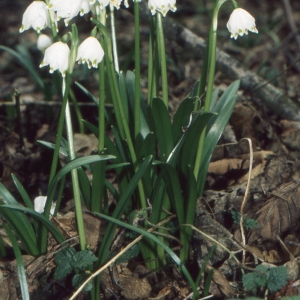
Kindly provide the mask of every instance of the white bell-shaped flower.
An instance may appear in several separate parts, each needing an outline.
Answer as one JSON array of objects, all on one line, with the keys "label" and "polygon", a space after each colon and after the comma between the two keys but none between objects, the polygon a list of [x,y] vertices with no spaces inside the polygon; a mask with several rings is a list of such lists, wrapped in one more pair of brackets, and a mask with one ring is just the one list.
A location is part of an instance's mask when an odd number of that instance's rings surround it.
[{"label": "white bell-shaped flower", "polygon": [[48,36],[44,34],[40,34],[37,40],[37,48],[41,51],[43,52],[44,51],[52,44],[52,39]]},{"label": "white bell-shaped flower", "polygon": [[78,15],[81,10],[83,0],[50,0],[48,6],[46,7],[51,10],[56,11],[58,20],[63,19],[64,19],[65,25],[68,26],[70,20]]},{"label": "white bell-shaped flower", "polygon": [[39,32],[47,27],[50,27],[50,20],[47,8],[45,3],[41,1],[33,1],[27,8],[25,11],[23,15],[21,29],[20,27],[19,32],[23,32],[31,27],[39,33],[41,33]]},{"label": "white bell-shaped flower", "polygon": [[[39,196],[34,199],[34,210],[37,212],[42,214],[44,211],[45,206],[47,198],[46,196]],[[55,208],[56,204],[53,203],[51,206],[50,214],[53,215],[54,213]]]},{"label": "white bell-shaped flower", "polygon": [[150,9],[153,16],[156,12],[157,11],[161,12],[164,15],[162,16],[166,16],[167,12],[170,10],[174,12],[176,11],[176,0],[149,0],[148,5],[148,6]]},{"label": "white bell-shaped flower", "polygon": [[110,0],[90,0],[90,4],[95,4],[97,1],[98,5],[99,3],[100,9],[104,9],[108,4],[109,6]]},{"label": "white bell-shaped flower", "polygon": [[89,37],[83,41],[79,46],[76,61],[80,64],[87,63],[89,69],[92,67],[97,68],[99,63],[103,60],[104,52],[101,45],[98,40],[94,37]]},{"label": "white bell-shaped flower", "polygon": [[243,36],[243,34],[248,34],[248,30],[254,33],[258,33],[258,31],[255,24],[255,19],[245,10],[241,8],[237,8],[235,9],[234,9],[230,16],[227,26],[228,29],[231,34],[231,38],[237,39],[238,35]]},{"label": "white bell-shaped flower", "polygon": [[67,44],[60,42],[56,42],[46,49],[45,53],[44,58],[40,66],[41,67],[48,65],[50,66],[50,71],[48,72],[52,73],[58,69],[61,73],[63,78],[65,76],[69,66],[69,60],[70,50]]}]

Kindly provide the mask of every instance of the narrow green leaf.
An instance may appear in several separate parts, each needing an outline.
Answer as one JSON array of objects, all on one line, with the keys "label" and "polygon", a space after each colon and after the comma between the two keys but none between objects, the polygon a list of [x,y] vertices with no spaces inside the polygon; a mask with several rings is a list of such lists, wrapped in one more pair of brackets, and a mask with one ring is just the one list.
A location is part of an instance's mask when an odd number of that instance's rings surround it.
[{"label": "narrow green leaf", "polygon": [[208,125],[209,130],[206,136],[205,141],[205,146],[203,150],[202,163],[199,171],[198,182],[198,194],[200,195],[202,194],[206,178],[206,176],[211,155],[224,129],[228,122],[234,108],[236,100],[236,94],[239,87],[240,81],[238,80],[231,84],[223,94],[217,104],[215,108],[214,112],[218,113],[218,115],[213,116]]},{"label": "narrow green leaf", "polygon": [[166,185],[169,196],[173,204],[178,220],[180,224],[185,224],[185,211],[183,206],[184,202],[181,191],[181,187],[177,172],[176,172],[175,168],[170,165],[166,163],[161,163],[157,164],[159,165],[162,171],[164,181]]},{"label": "narrow green leaf", "polygon": [[177,142],[182,135],[184,127],[185,127],[189,124],[189,120],[194,108],[194,102],[198,99],[195,97],[191,98],[185,98],[180,105],[174,115],[173,123],[172,124],[172,128],[173,140]]},{"label": "narrow green leaf", "polygon": [[17,267],[20,283],[22,299],[25,300],[30,300],[27,282],[26,278],[26,274],[22,258],[22,255],[17,241],[13,233],[7,225],[3,224],[3,226],[12,244],[13,249],[16,259]]},{"label": "narrow green leaf", "polygon": [[[0,212],[6,220],[16,232],[22,243],[26,249],[27,252],[32,255],[35,256],[39,254],[39,251],[37,247],[37,240],[35,232],[29,220],[25,214],[20,213],[16,211],[8,210],[3,210],[2,207],[6,205],[0,205]],[[6,203],[10,205],[21,207],[14,197],[11,194],[1,182],[0,184],[0,197],[2,197],[2,203]]]},{"label": "narrow green leaf", "polygon": [[129,97],[131,97],[130,93],[131,92],[127,91],[127,77],[125,80],[125,76],[123,72],[121,72],[117,75],[119,75],[119,85],[120,95],[122,100],[123,108],[124,106],[124,111],[127,123],[131,123],[129,121],[129,116],[128,99],[127,92],[129,93]]},{"label": "narrow green leaf", "polygon": [[155,130],[155,135],[157,138],[159,147],[160,155],[160,161],[166,161],[174,146],[173,140],[172,129],[169,114],[165,104],[162,99],[158,98],[153,98],[151,110],[152,110],[152,119],[154,124]]},{"label": "narrow green leaf", "polygon": [[11,174],[12,177],[15,184],[26,206],[27,207],[33,209],[34,209],[34,207],[33,203],[23,186],[16,176],[13,174]]},{"label": "narrow green leaf", "polygon": [[94,163],[96,162],[115,158],[115,156],[109,155],[91,155],[89,156],[88,156],[77,158],[66,165],[58,172],[52,181],[50,185],[49,190],[51,190],[55,187],[59,180],[73,169],[78,168],[86,164]]},{"label": "narrow green leaf", "polygon": [[181,167],[184,173],[188,172],[187,171],[187,167],[189,166],[193,167],[194,165],[199,139],[202,131],[203,131],[213,114],[209,113],[205,113],[199,112],[194,114],[192,123],[185,134],[185,139],[180,143],[182,143],[182,147],[179,160],[181,164]]},{"label": "narrow green leaf", "polygon": [[[38,143],[50,149],[54,149],[53,150],[55,149],[55,144],[48,142],[40,140],[37,140]],[[59,150],[59,153],[65,156],[66,157],[68,157],[68,149],[61,146]]]},{"label": "narrow green leaf", "polygon": [[[57,241],[59,243],[61,243],[65,241],[65,239],[61,232],[46,218],[45,219],[44,215],[38,213],[34,210],[20,206],[10,205],[1,205],[0,207],[0,211],[6,213],[13,210],[28,213],[34,218],[43,223],[49,231]],[[29,238],[27,237],[25,236],[25,238]]]}]

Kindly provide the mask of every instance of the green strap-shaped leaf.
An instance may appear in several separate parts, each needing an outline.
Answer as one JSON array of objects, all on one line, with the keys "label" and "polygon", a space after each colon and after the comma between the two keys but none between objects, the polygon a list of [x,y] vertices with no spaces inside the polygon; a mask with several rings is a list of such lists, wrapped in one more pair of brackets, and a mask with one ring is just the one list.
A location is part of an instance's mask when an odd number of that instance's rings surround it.
[{"label": "green strap-shaped leaf", "polygon": [[34,206],[31,199],[30,198],[25,189],[21,183],[18,179],[13,173],[12,175],[11,175],[16,186],[26,206],[27,207],[33,209],[34,209]]},{"label": "green strap-shaped leaf", "polygon": [[38,213],[34,210],[25,207],[12,205],[1,205],[0,208],[0,212],[17,211],[22,213],[25,215],[24,213],[27,213],[37,220],[43,223],[48,230],[53,236],[57,241],[59,243],[61,243],[65,241],[65,239],[61,232],[46,218],[42,214]]},{"label": "green strap-shaped leaf", "polygon": [[212,115],[211,113],[205,113],[199,112],[193,115],[193,120],[190,126],[187,130],[184,136],[185,140],[181,141],[182,147],[179,160],[180,160],[181,168],[185,174],[187,171],[187,166],[194,166],[196,154],[198,147],[198,143],[201,133],[207,125]]},{"label": "green strap-shaped leaf", "polygon": [[172,132],[174,141],[177,142],[182,135],[184,127],[188,125],[189,123],[190,116],[193,111],[194,106],[194,102],[197,101],[197,97],[190,98],[190,97],[184,99],[178,108],[175,114],[174,113],[174,117],[172,125]]},{"label": "green strap-shaped leaf", "polygon": [[236,95],[239,87],[240,81],[238,80],[232,83],[227,89],[221,97],[216,106],[214,112],[218,113],[218,115],[213,116],[208,125],[209,130],[205,138],[205,142],[204,146],[201,166],[199,171],[198,180],[198,195],[202,194],[206,178],[208,167],[212,153],[224,129],[228,122],[234,108],[236,101]]},{"label": "green strap-shaped leaf", "polygon": [[[16,231],[17,234],[26,249],[25,250],[30,254],[34,256],[40,254],[37,247],[37,243],[36,234],[27,216],[18,212],[12,211],[0,211],[0,212],[4,217]],[[1,182],[0,184],[0,196],[3,200],[0,202],[10,205],[19,206],[21,207],[14,197],[11,194]],[[0,205],[1,208],[4,205]]]},{"label": "green strap-shaped leaf", "polygon": [[8,226],[4,224],[3,226],[12,244],[13,249],[16,259],[17,268],[20,282],[21,291],[22,299],[25,300],[30,300],[27,282],[26,278],[26,274],[22,258],[22,255],[17,241],[13,233]]},{"label": "green strap-shaped leaf", "polygon": [[52,190],[57,184],[59,180],[73,169],[80,167],[84,165],[110,159],[114,159],[115,157],[116,156],[108,155],[89,155],[91,156],[87,156],[79,158],[78,158],[70,162],[61,169],[56,175],[52,181],[50,185],[49,190]]},{"label": "green strap-shaped leaf", "polygon": [[160,155],[160,161],[166,161],[174,146],[173,140],[172,129],[168,112],[167,108],[162,99],[158,98],[153,98],[152,103],[152,118],[155,128],[155,134],[157,138],[159,147]]}]

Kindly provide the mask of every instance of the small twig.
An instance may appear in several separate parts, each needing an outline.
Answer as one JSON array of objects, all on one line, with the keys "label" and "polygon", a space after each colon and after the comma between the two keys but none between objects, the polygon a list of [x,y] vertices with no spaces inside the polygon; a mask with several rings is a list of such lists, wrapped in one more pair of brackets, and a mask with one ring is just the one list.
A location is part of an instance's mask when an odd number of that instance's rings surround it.
[{"label": "small twig", "polygon": [[[69,300],[72,300],[76,298],[74,297],[77,297],[86,284],[90,282],[91,280],[102,272],[108,267],[113,264],[114,264],[116,260],[132,247],[134,245],[140,241],[143,237],[143,235],[140,235],[140,236],[130,243],[121,251],[116,255],[109,261],[99,269],[90,276],[78,289],[72,296]],[[172,215],[160,222],[158,224],[151,228],[146,231],[151,232],[153,231],[158,227],[163,224],[168,222],[176,216],[174,215]]]},{"label": "small twig", "polygon": [[230,257],[233,257],[235,261],[239,264],[240,264],[239,260],[238,259],[233,253],[232,251],[227,248],[221,243],[210,236],[199,229],[193,225],[189,224],[182,224],[181,226],[191,227],[191,228],[199,233],[212,241],[218,245],[222,248],[228,253],[229,253]]},{"label": "small twig", "polygon": [[[250,162],[249,166],[248,179],[246,188],[244,196],[240,210],[240,226],[242,238],[242,242],[244,247],[246,246],[246,241],[244,228],[243,223],[243,213],[245,205],[247,201],[248,194],[249,194],[251,179],[252,168],[253,162],[253,153],[252,142],[250,138],[244,138],[240,141],[245,140],[247,140],[249,144],[250,156]],[[243,251],[243,263],[245,260],[245,255],[246,251],[244,249]]]}]

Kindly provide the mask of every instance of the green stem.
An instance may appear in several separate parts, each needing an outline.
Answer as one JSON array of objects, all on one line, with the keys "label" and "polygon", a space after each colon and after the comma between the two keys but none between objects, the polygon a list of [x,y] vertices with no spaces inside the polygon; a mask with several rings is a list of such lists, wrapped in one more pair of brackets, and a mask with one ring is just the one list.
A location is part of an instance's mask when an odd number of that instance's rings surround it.
[{"label": "green stem", "polygon": [[[111,2],[110,5],[110,12],[111,30],[112,40],[113,52],[115,69],[118,74],[119,72],[119,66],[117,49],[116,34],[115,24],[114,11],[114,6]],[[105,24],[105,20],[102,19],[101,23],[104,24]],[[105,10],[101,10],[104,12],[105,12]]]},{"label": "green stem", "polygon": [[[79,236],[80,246],[81,250],[86,250],[86,240],[84,228],[82,209],[81,205],[80,192],[78,176],[77,169],[72,169],[71,174],[72,181],[76,215],[77,225]],[[69,157],[70,161],[74,160],[76,157],[73,137],[73,133],[71,117],[70,109],[68,100],[67,100],[65,113],[66,127],[68,141],[69,153]],[[70,88],[65,86],[65,80],[63,80],[63,91]]]},{"label": "green stem", "polygon": [[[99,65],[99,106],[98,111],[99,115],[98,128],[99,132],[98,137],[98,154],[102,154],[99,152],[104,149],[105,123],[105,69],[104,60],[102,60]],[[102,10],[100,11],[99,20],[100,22],[105,25],[106,16],[105,11],[106,10]],[[101,35],[100,40],[101,45],[105,44],[104,43],[104,40],[102,36]]]},{"label": "green stem", "polygon": [[[106,63],[108,79],[112,96],[113,104],[115,111],[117,123],[121,138],[126,140],[131,158],[135,172],[138,170],[137,158],[135,152],[132,140],[130,134],[130,130],[127,121],[122,102],[116,78],[114,69],[112,53],[111,48],[111,39],[109,35],[105,26],[95,19],[92,18],[92,21],[98,26],[99,30],[103,33],[105,42],[104,44],[104,48]],[[147,208],[146,198],[143,186],[141,181],[139,181],[138,186],[139,193],[141,206],[143,208]]]},{"label": "green stem", "polygon": [[156,27],[157,39],[159,54],[159,58],[161,70],[162,82],[162,86],[163,100],[166,106],[168,107],[168,87],[167,74],[166,57],[164,40],[164,36],[162,20],[162,15],[159,11],[156,14]]},{"label": "green stem", "polygon": [[149,44],[148,63],[148,107],[151,107],[151,103],[153,98],[153,94],[152,90],[153,86],[153,81],[154,67],[153,69],[154,63],[154,36],[155,28],[154,19],[152,16],[150,19],[150,31]]},{"label": "green stem", "polygon": [[[48,8],[49,19],[50,17],[51,30],[53,38],[53,41],[56,42],[58,41],[57,26],[57,24],[55,20],[55,12],[49,9]],[[47,0],[45,1],[46,5],[49,5],[49,0]]]},{"label": "green stem", "polygon": [[139,4],[138,0],[134,0],[134,12],[135,34],[135,90],[134,121],[134,133],[135,141],[137,141],[137,139],[140,133],[140,109],[141,111],[140,102],[140,42],[139,13]]},{"label": "green stem", "polygon": [[[211,99],[213,88],[215,71],[216,61],[216,53],[217,35],[218,13],[221,6],[226,0],[220,0],[216,2],[213,12],[212,21],[210,28],[208,48],[208,80],[205,101],[204,108],[204,112],[208,112],[210,108]],[[199,140],[194,169],[194,175],[197,181],[201,165],[203,149],[205,140],[206,132],[206,127],[202,132]]]},{"label": "green stem", "polygon": [[[92,189],[92,196],[89,209],[94,212],[102,212],[105,175],[105,168],[106,164],[104,161],[95,163],[93,170]],[[98,155],[104,154],[105,142],[104,144],[105,130],[105,69],[104,60],[102,60],[99,65],[99,102],[98,113],[99,117],[98,122]],[[105,10],[101,10],[97,17],[99,21],[103,24],[105,24],[106,18],[106,14]],[[101,46],[105,43],[102,35],[101,34],[100,39]]]}]

